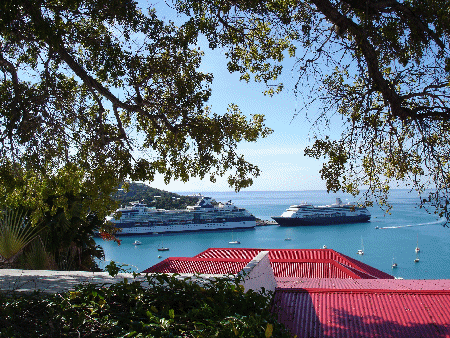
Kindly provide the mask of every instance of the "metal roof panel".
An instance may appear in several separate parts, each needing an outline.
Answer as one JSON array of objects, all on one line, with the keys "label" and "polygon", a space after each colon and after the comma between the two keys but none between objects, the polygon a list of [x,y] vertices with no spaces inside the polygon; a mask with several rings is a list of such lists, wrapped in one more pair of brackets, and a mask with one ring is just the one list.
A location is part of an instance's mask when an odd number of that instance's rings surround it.
[{"label": "metal roof panel", "polygon": [[171,257],[173,258],[168,258],[161,262],[143,271],[143,273],[191,273],[214,274],[236,274],[246,266],[249,260],[241,259],[203,259],[179,257]]},{"label": "metal roof panel", "polygon": [[276,277],[277,283],[277,287],[281,289],[289,289],[293,288],[300,289],[322,289],[339,290],[343,289],[368,290],[403,290],[426,291],[450,291],[450,280],[410,280],[388,279],[352,279],[330,278],[309,278],[283,277]]},{"label": "metal roof panel", "polygon": [[280,306],[278,313],[279,320],[290,329],[292,334],[301,337],[437,337],[450,337],[450,314],[446,307],[450,300],[450,291],[442,291],[416,292],[412,291],[402,292],[377,291],[367,292],[355,292],[351,290],[343,292],[303,292],[284,290],[277,290],[274,297],[275,307]]},{"label": "metal roof panel", "polygon": [[[251,259],[257,255],[260,251],[269,251],[269,259],[273,267],[275,276],[306,277],[313,278],[317,277],[328,278],[332,277],[347,278],[375,278],[394,279],[394,277],[370,266],[347,256],[341,254],[331,249],[265,249],[243,248],[210,248],[195,256],[197,258],[217,258],[240,259]],[[310,264],[292,264],[292,262],[300,260],[310,260]],[[326,264],[330,261],[337,263],[333,266]]]}]

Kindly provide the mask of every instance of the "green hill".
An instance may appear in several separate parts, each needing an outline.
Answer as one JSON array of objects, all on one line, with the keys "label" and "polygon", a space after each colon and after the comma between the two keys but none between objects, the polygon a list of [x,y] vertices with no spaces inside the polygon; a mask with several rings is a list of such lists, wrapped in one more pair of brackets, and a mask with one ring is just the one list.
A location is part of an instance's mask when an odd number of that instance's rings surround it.
[{"label": "green hill", "polygon": [[195,205],[199,197],[185,196],[151,187],[143,183],[134,183],[127,183],[119,187],[117,191],[113,196],[113,199],[117,201],[122,205],[128,205],[129,202],[138,201],[142,202],[152,207],[156,207],[158,209],[164,209],[168,210],[173,209],[183,209],[190,205]]}]

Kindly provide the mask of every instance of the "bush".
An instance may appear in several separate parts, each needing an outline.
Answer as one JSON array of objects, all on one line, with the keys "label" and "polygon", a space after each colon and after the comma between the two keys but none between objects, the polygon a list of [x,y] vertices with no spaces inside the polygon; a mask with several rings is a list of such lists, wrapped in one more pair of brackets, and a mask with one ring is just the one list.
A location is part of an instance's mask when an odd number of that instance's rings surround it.
[{"label": "bush", "polygon": [[0,294],[0,337],[224,337],[291,337],[283,325],[277,322],[271,311],[271,294],[262,295],[251,291],[244,293],[238,279],[228,278],[220,278],[200,284],[191,279],[179,280],[174,276],[162,275],[147,276],[148,286],[144,286],[142,282],[126,280],[108,287],[91,284],[77,287],[75,291],[53,295],[38,293],[30,295],[14,294],[13,297]]}]

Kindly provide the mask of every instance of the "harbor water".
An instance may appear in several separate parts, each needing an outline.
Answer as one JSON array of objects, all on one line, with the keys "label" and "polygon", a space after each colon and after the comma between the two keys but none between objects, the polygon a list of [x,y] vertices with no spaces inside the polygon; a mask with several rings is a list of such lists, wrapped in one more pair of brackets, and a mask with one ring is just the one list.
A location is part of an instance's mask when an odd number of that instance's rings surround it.
[{"label": "harbor water", "polygon": [[[319,249],[325,246],[370,265],[394,276],[409,279],[450,279],[450,228],[443,226],[444,220],[418,206],[419,200],[416,194],[410,193],[406,190],[393,190],[388,198],[393,207],[389,215],[375,205],[369,208],[372,216],[371,221],[366,223],[322,226],[280,227],[276,225],[260,226],[250,230],[219,231],[154,235],[146,236],[122,236],[120,245],[97,238],[97,243],[103,247],[105,252],[105,261],[100,262],[101,268],[111,260],[121,264],[126,264],[131,271],[139,272],[168,257],[191,257],[211,247],[222,248],[232,247],[251,248]],[[228,192],[201,192],[205,196],[213,197],[217,202],[232,201],[236,206],[245,208],[255,216],[264,220],[270,220],[272,216],[279,216],[291,205],[305,202],[316,205],[332,204],[338,196],[345,202],[354,202],[353,197],[342,194],[329,194],[325,191],[277,192],[272,191],[258,192],[245,191],[240,193]],[[163,246],[170,250],[161,252],[156,249]],[[364,248],[364,255],[358,255],[357,250]],[[233,240],[239,240],[241,244],[228,244]],[[391,268],[394,260],[398,264],[396,269]],[[414,252],[418,242],[420,253]],[[133,245],[137,239],[142,245]],[[417,257],[420,262],[414,262]]]}]

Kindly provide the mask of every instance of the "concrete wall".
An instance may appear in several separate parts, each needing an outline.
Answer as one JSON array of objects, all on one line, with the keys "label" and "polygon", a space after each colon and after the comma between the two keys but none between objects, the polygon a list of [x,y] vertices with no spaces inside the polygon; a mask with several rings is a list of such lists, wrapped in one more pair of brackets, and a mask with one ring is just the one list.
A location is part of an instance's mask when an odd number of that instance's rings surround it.
[{"label": "concrete wall", "polygon": [[[106,272],[59,271],[43,270],[0,269],[0,291],[7,292],[31,292],[39,290],[43,292],[56,293],[74,290],[77,285],[90,283],[95,284],[109,285],[123,281],[126,277],[130,282],[134,280],[139,281],[144,285],[148,285],[146,274],[137,275],[135,279],[132,273],[120,273],[116,276],[112,277]],[[277,284],[271,267],[268,255],[268,251],[262,251],[251,261],[246,266],[238,275],[243,276],[243,284],[245,292],[251,289],[260,293],[263,287],[267,291],[274,291]],[[227,276],[225,275],[211,275],[203,274],[199,276],[192,274],[181,274],[177,278],[184,279],[188,277],[197,283],[203,284],[214,278]]]},{"label": "concrete wall", "polygon": [[243,276],[244,279],[243,284],[245,292],[251,289],[257,292],[261,292],[263,288],[267,291],[274,292],[277,284],[269,259],[269,251],[261,251],[253,260],[249,262],[245,268],[241,271],[240,271],[238,275]]}]

